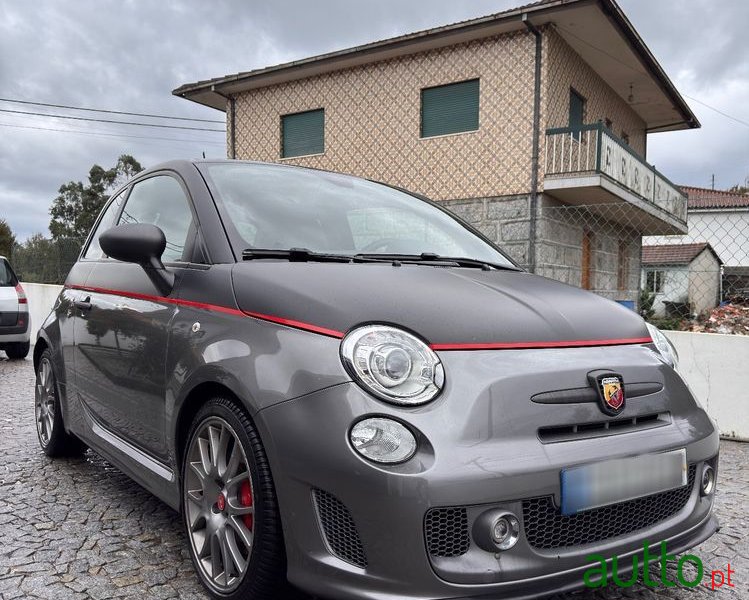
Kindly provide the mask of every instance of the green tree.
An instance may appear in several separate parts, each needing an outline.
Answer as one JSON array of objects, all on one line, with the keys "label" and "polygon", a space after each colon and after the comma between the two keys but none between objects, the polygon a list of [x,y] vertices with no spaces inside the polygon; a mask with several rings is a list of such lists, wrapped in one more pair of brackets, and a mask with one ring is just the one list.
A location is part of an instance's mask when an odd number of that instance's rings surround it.
[{"label": "green tree", "polygon": [[739,194],[745,194],[743,195],[749,194],[749,187],[736,184],[728,189],[727,191]]},{"label": "green tree", "polygon": [[36,283],[63,284],[71,267],[76,261],[81,248],[81,241],[77,239],[63,238],[52,240],[44,237],[40,232],[29,237],[24,243],[16,245],[13,251],[14,270],[25,282]]},{"label": "green tree", "polygon": [[0,219],[0,255],[11,257],[12,251],[16,241],[16,239],[9,225],[5,219]]},{"label": "green tree", "polygon": [[49,227],[53,239],[70,238],[84,239],[93,225],[101,209],[109,198],[112,191],[136,174],[143,170],[139,162],[130,155],[121,155],[115,166],[107,170],[96,164],[89,171],[88,184],[72,181],[62,185],[50,209],[51,219]]}]

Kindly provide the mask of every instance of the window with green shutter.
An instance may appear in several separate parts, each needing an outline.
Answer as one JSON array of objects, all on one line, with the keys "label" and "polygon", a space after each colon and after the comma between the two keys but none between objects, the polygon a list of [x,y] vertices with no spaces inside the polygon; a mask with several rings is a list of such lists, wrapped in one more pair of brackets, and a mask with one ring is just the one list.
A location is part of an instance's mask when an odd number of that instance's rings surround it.
[{"label": "window with green shutter", "polygon": [[324,108],[286,115],[281,116],[281,157],[284,158],[324,153]]},{"label": "window with green shutter", "polygon": [[424,138],[477,130],[479,126],[479,79],[476,79],[457,83],[422,89],[421,94],[421,137]]}]

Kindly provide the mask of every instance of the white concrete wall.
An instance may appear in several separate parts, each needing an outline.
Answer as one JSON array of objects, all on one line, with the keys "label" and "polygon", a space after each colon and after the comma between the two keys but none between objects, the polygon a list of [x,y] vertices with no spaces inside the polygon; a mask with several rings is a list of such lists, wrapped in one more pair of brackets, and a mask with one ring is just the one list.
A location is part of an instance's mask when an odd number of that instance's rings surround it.
[{"label": "white concrete wall", "polygon": [[31,321],[31,343],[34,344],[38,330],[49,314],[63,286],[21,282],[27,296]]},{"label": "white concrete wall", "polygon": [[679,355],[679,370],[696,397],[703,405],[712,418],[716,420],[722,436],[749,442],[749,408],[747,404],[747,390],[749,390],[749,336],[669,331],[664,331],[665,335],[672,341]]},{"label": "white concrete wall", "polygon": [[[680,371],[695,395],[718,424],[721,434],[726,437],[749,441],[749,410],[747,406],[746,395],[749,388],[749,336],[740,336],[668,331],[665,333],[677,349],[680,359]],[[62,286],[22,283],[27,294],[32,321],[32,344],[36,338],[36,332],[51,311]]]},{"label": "white concrete wall", "polygon": [[726,266],[749,266],[749,209],[697,210],[691,208],[688,212],[688,234],[684,235],[660,236],[647,236],[643,238],[643,245],[666,244],[679,244],[708,241]]}]

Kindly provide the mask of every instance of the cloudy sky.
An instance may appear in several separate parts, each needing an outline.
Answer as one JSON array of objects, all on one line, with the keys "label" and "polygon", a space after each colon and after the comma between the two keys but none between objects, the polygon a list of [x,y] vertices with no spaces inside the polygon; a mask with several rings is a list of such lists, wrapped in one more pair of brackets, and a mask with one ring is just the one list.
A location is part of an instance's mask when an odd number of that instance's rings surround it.
[{"label": "cloudy sky", "polygon": [[[171,90],[184,83],[265,66],[495,12],[521,4],[520,0],[320,0],[228,1],[178,0],[161,1],[131,0],[4,0],[0,5],[0,98],[214,120],[221,120],[224,114],[171,96]],[[749,53],[749,3],[744,0],[621,0],[622,7],[704,125],[701,130],[650,135],[647,159],[677,183],[708,187],[713,173],[718,188],[725,188],[749,178]],[[45,109],[0,101],[0,218],[8,219],[19,240],[39,231],[48,235],[49,207],[60,185],[70,180],[85,180],[92,163],[111,167],[121,153],[132,154],[146,167],[171,158],[224,157],[224,135],[218,132],[121,126],[16,114],[2,111],[54,112],[126,120],[133,118]],[[222,124],[151,121],[221,130]],[[746,123],[729,119],[704,104]]]}]

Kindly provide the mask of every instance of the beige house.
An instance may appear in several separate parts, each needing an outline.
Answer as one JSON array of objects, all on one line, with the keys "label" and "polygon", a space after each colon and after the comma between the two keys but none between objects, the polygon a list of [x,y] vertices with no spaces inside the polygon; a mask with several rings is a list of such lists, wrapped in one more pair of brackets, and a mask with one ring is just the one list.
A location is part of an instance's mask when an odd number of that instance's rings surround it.
[{"label": "beige house", "polygon": [[686,228],[686,196],[645,161],[648,133],[700,127],[696,118],[614,0],[545,0],[490,16],[271,67],[180,86],[174,94],[226,112],[228,155],[233,158],[287,163],[351,173],[407,188],[444,203],[508,251],[518,262],[536,272],[594,290],[618,300],[634,300],[638,295],[641,234],[681,234]]}]

